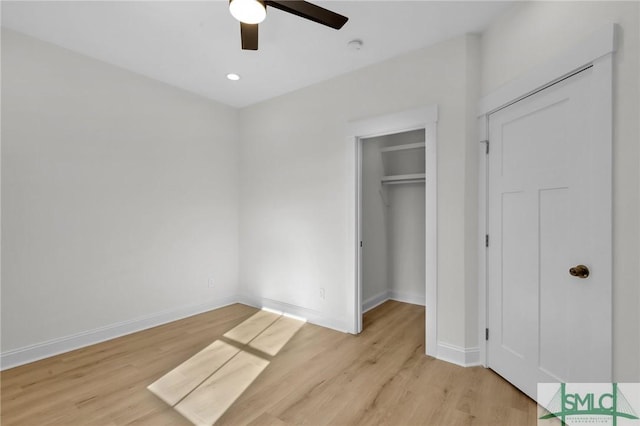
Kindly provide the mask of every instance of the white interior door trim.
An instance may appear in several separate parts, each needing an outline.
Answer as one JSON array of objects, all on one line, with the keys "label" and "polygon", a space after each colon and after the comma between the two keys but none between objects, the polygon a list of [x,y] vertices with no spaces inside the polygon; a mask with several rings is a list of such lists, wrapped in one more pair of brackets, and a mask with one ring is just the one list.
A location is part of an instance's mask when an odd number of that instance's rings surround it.
[{"label": "white interior door trim", "polygon": [[[487,224],[488,170],[487,158],[484,154],[486,147],[485,142],[489,139],[488,118],[490,113],[505,107],[545,88],[588,66],[592,66],[596,83],[601,94],[599,107],[603,113],[603,123],[599,130],[603,148],[602,154],[611,157],[610,149],[613,137],[612,97],[613,69],[613,54],[616,49],[617,24],[609,24],[560,56],[531,70],[524,75],[481,99],[479,103],[478,127],[479,131],[479,151],[479,205],[478,220],[479,240],[478,251],[479,315],[478,328],[480,352],[480,363],[487,368],[487,346],[485,338],[485,331],[487,327],[487,281],[485,236],[488,228]],[[611,170],[609,170],[608,184],[611,185]]]},{"label": "white interior door trim", "polygon": [[426,347],[426,355],[437,356],[437,218],[437,131],[438,109],[437,104],[397,113],[350,122],[348,128],[347,142],[350,148],[350,161],[352,174],[349,178],[349,193],[352,209],[350,224],[352,239],[350,239],[348,251],[354,254],[347,276],[347,282],[352,282],[354,290],[350,295],[348,302],[349,315],[353,318],[349,332],[356,334],[362,331],[362,289],[360,265],[361,215],[360,209],[361,201],[361,157],[362,139],[386,135],[423,128],[425,129],[425,142],[426,170],[425,175],[426,229]]}]

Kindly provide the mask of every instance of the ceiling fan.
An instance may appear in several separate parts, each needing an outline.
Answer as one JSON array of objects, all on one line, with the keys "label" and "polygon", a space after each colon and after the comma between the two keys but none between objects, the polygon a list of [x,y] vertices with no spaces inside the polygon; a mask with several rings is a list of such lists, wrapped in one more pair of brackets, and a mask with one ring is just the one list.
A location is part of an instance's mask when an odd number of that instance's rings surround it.
[{"label": "ceiling fan", "polygon": [[262,22],[266,16],[266,7],[270,6],[329,27],[336,29],[340,29],[347,22],[348,18],[324,8],[302,0],[230,0],[229,8],[231,13],[241,24],[241,37],[243,50],[258,50],[258,23]]}]

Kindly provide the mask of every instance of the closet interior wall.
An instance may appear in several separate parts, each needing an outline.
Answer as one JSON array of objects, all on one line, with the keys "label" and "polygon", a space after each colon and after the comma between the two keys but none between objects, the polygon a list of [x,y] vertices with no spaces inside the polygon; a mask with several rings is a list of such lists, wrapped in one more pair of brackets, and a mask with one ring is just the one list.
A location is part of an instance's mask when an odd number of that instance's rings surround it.
[{"label": "closet interior wall", "polygon": [[[424,305],[425,300],[425,180],[419,176],[424,175],[425,150],[418,145],[426,140],[424,129],[365,139],[362,144],[362,234],[363,239],[362,260],[362,294],[363,312],[389,299]],[[410,145],[418,148],[402,149]]]}]

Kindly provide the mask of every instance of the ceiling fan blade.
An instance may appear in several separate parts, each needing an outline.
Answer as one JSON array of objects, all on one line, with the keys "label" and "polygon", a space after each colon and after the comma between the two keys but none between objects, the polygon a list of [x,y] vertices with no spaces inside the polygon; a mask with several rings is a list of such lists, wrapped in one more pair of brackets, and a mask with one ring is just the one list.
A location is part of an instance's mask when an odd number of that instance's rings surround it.
[{"label": "ceiling fan blade", "polygon": [[270,0],[266,0],[264,4],[284,11],[329,27],[336,29],[340,29],[348,20],[348,18],[344,16],[308,2],[299,0],[284,0],[280,1]]},{"label": "ceiling fan blade", "polygon": [[243,50],[258,50],[258,24],[251,24],[241,23],[241,41]]}]

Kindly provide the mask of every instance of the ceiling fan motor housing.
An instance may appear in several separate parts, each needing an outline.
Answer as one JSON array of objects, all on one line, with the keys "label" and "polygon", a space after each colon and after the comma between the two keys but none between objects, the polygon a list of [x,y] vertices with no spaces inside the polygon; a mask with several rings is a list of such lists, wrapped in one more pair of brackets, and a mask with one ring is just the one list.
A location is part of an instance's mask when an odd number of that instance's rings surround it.
[{"label": "ceiling fan motor housing", "polygon": [[284,1],[268,0],[230,0],[229,5],[231,14],[241,23],[241,41],[243,50],[258,50],[258,23],[263,21],[266,16],[266,6],[270,6],[283,11],[326,26],[336,29],[342,28],[349,18],[303,0],[288,0]]}]

